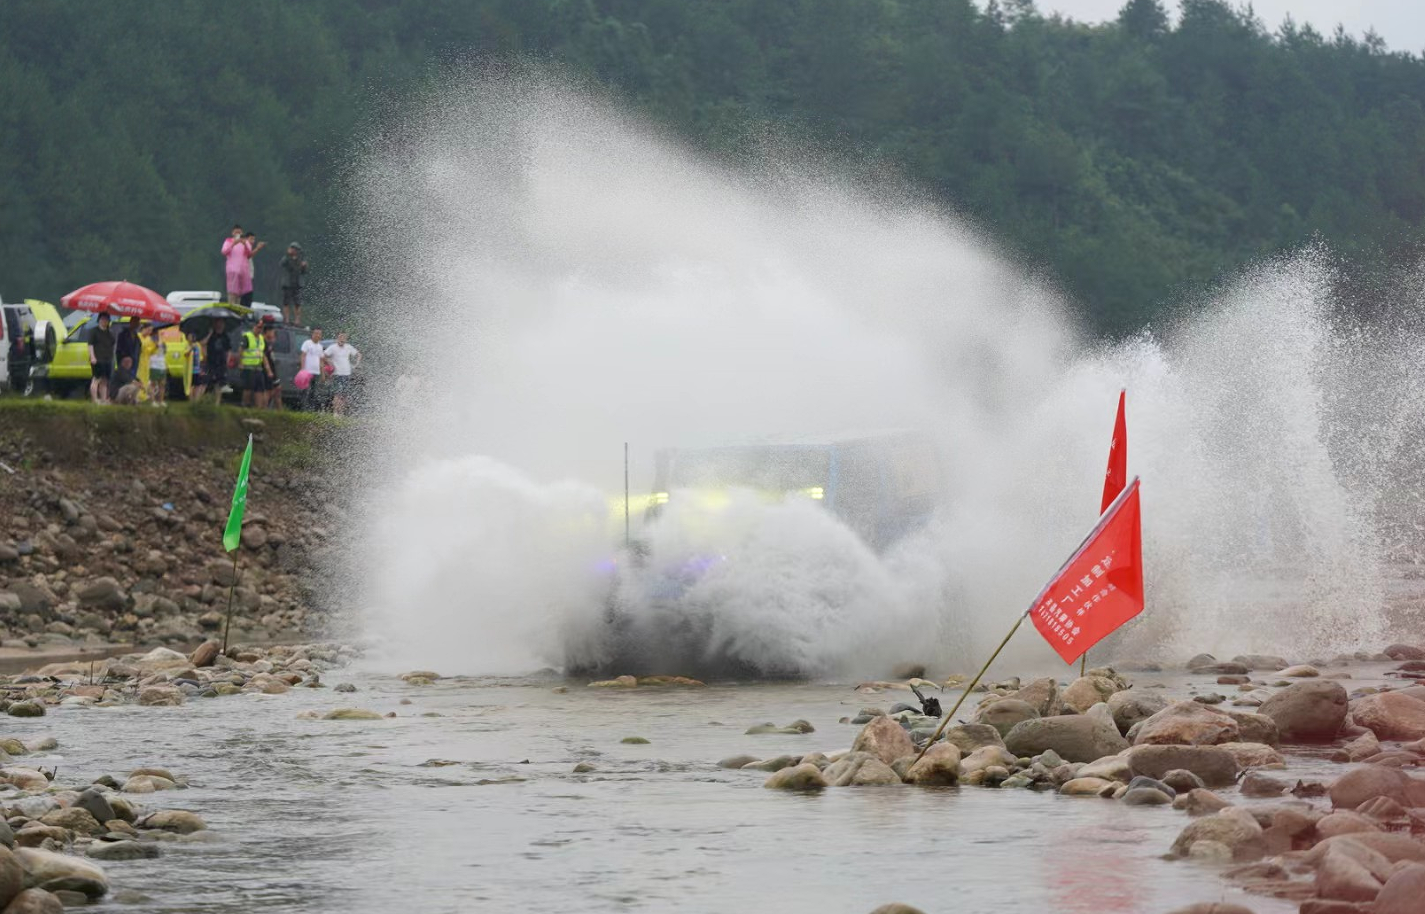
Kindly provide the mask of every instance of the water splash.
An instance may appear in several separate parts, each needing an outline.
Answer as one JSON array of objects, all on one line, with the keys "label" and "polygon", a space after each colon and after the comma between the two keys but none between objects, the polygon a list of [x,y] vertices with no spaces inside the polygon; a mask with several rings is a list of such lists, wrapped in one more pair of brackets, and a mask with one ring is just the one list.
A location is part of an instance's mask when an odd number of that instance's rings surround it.
[{"label": "water splash", "polygon": [[[441,657],[450,671],[489,672],[541,663],[596,662],[609,652],[608,606],[621,605],[670,664],[699,649],[762,672],[881,673],[891,658],[962,668],[994,642],[1094,520],[1117,388],[1129,387],[1130,471],[1143,476],[1150,610],[1117,644],[1118,654],[1171,656],[1199,650],[1318,653],[1379,642],[1387,630],[1385,561],[1420,516],[1387,497],[1398,451],[1420,384],[1381,402],[1347,396],[1361,367],[1418,373],[1419,344],[1396,341],[1391,351],[1333,319],[1329,258],[1317,248],[1259,267],[1165,332],[1109,347],[1084,338],[1057,297],[956,220],[901,187],[853,185],[831,169],[767,152],[742,170],[712,163],[596,96],[528,74],[457,78],[376,139],[354,174],[353,193],[362,210],[363,306],[382,331],[402,391],[417,377],[422,396],[388,396],[369,466],[390,484],[371,502],[357,592],[379,634],[406,660]],[[728,557],[670,606],[655,599],[651,572],[591,573],[617,552],[622,522],[608,523],[607,497],[622,489],[622,442],[633,442],[635,493],[649,491],[653,447],[728,443],[770,434],[890,426],[920,429],[939,441],[949,486],[938,520],[884,557],[809,505],[740,505],[704,525],[699,550]],[[642,532],[658,575],[690,553],[684,529],[668,521]],[[1052,665],[1048,649],[1024,637],[1017,660]]]}]

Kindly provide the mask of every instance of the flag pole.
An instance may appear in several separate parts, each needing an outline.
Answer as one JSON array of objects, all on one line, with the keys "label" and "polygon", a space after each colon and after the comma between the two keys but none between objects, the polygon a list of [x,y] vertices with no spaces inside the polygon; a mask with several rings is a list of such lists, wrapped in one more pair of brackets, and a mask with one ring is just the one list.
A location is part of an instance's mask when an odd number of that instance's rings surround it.
[{"label": "flag pole", "polygon": [[926,745],[916,757],[917,763],[929,749],[937,741],[948,724],[953,718],[973,689],[978,684],[989,668],[1017,631],[1024,619],[1028,617],[1030,610],[1025,610],[1017,619],[1013,626],[976,675],[966,686],[960,698],[942,720],[934,733]]},{"label": "flag pole", "polygon": [[232,579],[230,583],[230,592],[224,626],[222,645],[220,653],[225,654],[228,648],[230,626],[233,610],[235,587],[238,575],[238,560],[239,550],[233,550],[233,558]]}]

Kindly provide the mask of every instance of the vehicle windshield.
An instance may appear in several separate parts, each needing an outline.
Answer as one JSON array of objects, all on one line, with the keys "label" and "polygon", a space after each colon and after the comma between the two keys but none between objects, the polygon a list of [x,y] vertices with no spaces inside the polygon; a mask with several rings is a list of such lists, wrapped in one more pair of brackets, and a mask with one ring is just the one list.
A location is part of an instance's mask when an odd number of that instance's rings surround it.
[{"label": "vehicle windshield", "polygon": [[71,330],[80,323],[93,316],[91,313],[82,311],[72,311],[63,317],[63,324],[67,330]]},{"label": "vehicle windshield", "polygon": [[672,463],[669,488],[712,488],[743,487],[756,490],[780,492],[793,491],[826,484],[830,459],[829,450],[822,448],[747,447],[679,452]]}]

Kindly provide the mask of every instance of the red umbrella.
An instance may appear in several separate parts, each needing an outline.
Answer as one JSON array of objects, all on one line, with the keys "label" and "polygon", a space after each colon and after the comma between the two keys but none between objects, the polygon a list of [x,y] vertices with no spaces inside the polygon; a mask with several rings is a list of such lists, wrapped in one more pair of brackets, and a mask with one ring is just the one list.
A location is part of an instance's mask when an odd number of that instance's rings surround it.
[{"label": "red umbrella", "polygon": [[182,316],[159,294],[144,287],[124,281],[107,281],[87,285],[62,297],[61,305],[72,309],[123,316],[129,316],[160,323],[178,323]]}]

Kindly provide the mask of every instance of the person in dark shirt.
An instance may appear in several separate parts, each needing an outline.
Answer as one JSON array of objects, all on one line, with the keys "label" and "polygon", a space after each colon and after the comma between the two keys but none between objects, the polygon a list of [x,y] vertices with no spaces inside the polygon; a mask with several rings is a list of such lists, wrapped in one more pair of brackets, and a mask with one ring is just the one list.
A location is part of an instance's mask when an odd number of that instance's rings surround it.
[{"label": "person in dark shirt", "polygon": [[231,345],[224,318],[216,317],[213,321],[212,329],[207,342],[207,356],[206,361],[207,381],[213,391],[217,402],[221,403],[224,388],[226,384],[226,373]]},{"label": "person in dark shirt", "polygon": [[139,365],[140,348],[139,323],[138,318],[132,317],[126,322],[121,322],[114,333],[114,343],[115,349],[113,364],[117,366],[125,358],[130,358],[134,367]]},{"label": "person in dark shirt", "polygon": [[112,396],[111,403],[118,405],[136,405],[138,392],[141,386],[136,378],[133,360],[125,355],[113,370],[110,381]]},{"label": "person in dark shirt", "polygon": [[280,382],[275,362],[276,327],[272,322],[266,322],[263,326],[265,344],[263,349],[264,399],[258,404],[260,408],[275,409],[280,410],[282,406]]},{"label": "person in dark shirt", "polygon": [[106,313],[100,313],[95,321],[97,325],[91,330],[88,351],[92,378],[90,388],[91,401],[97,404],[108,404],[110,395],[110,377],[113,370],[115,346],[114,339],[110,331],[110,316]]}]

